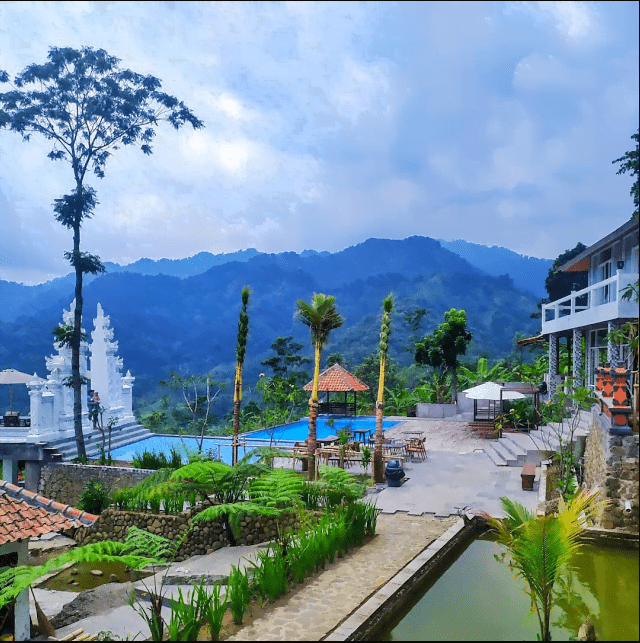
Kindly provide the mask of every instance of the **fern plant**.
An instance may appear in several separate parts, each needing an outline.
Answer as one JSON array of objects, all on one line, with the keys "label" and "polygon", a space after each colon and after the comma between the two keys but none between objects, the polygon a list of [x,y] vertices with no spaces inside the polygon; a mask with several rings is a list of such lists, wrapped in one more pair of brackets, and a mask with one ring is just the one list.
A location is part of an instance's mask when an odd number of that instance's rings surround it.
[{"label": "fern plant", "polygon": [[8,604],[32,584],[44,575],[57,571],[65,564],[79,562],[120,562],[134,569],[139,569],[153,564],[160,565],[172,560],[175,555],[177,545],[168,539],[135,527],[129,527],[124,543],[113,541],[106,541],[85,545],[69,550],[39,566],[17,566],[0,573],[0,608]]}]

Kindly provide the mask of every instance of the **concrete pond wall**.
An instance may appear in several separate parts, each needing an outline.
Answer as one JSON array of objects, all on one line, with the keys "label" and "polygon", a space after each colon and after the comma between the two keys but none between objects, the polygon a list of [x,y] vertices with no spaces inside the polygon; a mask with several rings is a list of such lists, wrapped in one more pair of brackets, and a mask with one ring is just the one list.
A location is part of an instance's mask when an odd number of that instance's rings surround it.
[{"label": "concrete pond wall", "polygon": [[[639,434],[623,435],[612,434],[599,412],[594,409],[590,430],[585,443],[584,464],[584,486],[590,490],[598,490],[605,495],[609,502],[600,519],[600,526],[606,529],[619,528],[630,531],[638,532],[639,508]],[[626,500],[629,504],[625,507]]]}]

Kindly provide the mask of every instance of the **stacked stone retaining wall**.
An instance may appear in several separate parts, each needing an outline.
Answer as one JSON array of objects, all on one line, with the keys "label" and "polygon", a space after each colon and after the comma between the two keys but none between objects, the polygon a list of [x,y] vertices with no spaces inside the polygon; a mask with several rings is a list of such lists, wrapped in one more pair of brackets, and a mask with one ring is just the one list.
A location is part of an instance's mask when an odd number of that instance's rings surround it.
[{"label": "stacked stone retaining wall", "polygon": [[[92,526],[79,528],[75,535],[75,539],[80,545],[109,540],[123,541],[128,527],[134,526],[165,537],[175,542],[181,539],[189,529],[192,517],[201,510],[200,506],[177,515],[152,514],[118,510],[111,507],[104,511]],[[200,522],[194,526],[177,552],[176,560],[181,561],[191,556],[211,553],[230,544],[221,520]],[[295,514],[285,514],[277,518],[261,516],[245,515],[241,520],[237,543],[241,545],[249,545],[274,539],[277,535],[277,523],[282,531],[288,527],[296,529],[298,526]]]},{"label": "stacked stone retaining wall", "polygon": [[82,493],[88,483],[93,481],[106,484],[110,491],[134,486],[151,474],[152,470],[121,467],[115,467],[62,463],[51,463],[42,467],[38,489],[41,495],[59,502],[77,507]]},{"label": "stacked stone retaining wall", "polygon": [[[639,438],[638,434],[628,435],[611,435],[609,428],[598,413],[594,409],[590,431],[585,442],[584,467],[584,486],[590,490],[598,490],[605,495],[609,502],[600,519],[600,524],[604,529],[620,528],[630,531],[638,532],[639,505]],[[625,500],[631,504],[630,511],[625,510]]]}]

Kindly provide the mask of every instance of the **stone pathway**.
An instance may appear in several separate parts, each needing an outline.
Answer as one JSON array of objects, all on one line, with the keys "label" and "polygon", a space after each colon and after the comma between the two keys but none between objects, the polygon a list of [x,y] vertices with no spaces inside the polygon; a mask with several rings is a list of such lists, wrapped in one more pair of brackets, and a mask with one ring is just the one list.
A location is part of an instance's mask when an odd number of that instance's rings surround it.
[{"label": "stone pathway", "polygon": [[456,522],[457,517],[443,518],[416,516],[398,513],[393,515],[379,515],[376,537],[364,546],[329,565],[322,573],[294,589],[266,610],[264,614],[251,625],[245,627],[228,640],[259,640],[278,641],[301,640],[320,640],[332,631],[374,592],[382,586],[426,547]]}]

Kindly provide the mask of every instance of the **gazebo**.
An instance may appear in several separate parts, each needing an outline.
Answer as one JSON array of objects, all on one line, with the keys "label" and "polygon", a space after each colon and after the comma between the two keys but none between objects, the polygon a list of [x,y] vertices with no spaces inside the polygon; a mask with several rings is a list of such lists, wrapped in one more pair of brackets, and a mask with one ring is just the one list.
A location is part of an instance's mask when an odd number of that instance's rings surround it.
[{"label": "gazebo", "polygon": [[[339,364],[335,364],[320,373],[318,385],[318,393],[322,392],[326,393],[324,401],[319,401],[319,407],[318,412],[322,414],[348,415],[356,415],[356,410],[357,392],[369,390],[369,387]],[[344,401],[330,400],[330,394],[331,392],[344,393]],[[313,387],[313,379],[303,387],[303,390],[311,392]],[[348,393],[354,393],[353,403],[348,401]]]}]

